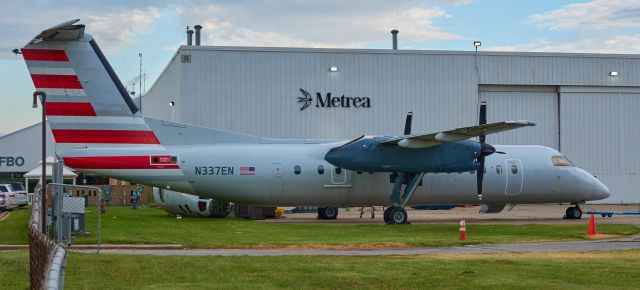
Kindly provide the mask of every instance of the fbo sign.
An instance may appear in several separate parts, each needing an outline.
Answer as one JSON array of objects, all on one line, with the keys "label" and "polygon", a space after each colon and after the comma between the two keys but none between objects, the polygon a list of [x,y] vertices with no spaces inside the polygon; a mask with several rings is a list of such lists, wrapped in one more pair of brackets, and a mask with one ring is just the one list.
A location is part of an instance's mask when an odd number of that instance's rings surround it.
[{"label": "fbo sign", "polygon": [[24,165],[24,158],[21,156],[14,157],[12,156],[0,156],[0,167],[2,166],[11,167],[15,167],[13,166],[19,167]]}]

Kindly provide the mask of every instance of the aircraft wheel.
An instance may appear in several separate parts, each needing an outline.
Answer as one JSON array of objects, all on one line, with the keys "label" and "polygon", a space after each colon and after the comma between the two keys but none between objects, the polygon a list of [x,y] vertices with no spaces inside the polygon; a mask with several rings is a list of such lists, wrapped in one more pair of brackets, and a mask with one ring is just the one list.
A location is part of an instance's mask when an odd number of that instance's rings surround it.
[{"label": "aircraft wheel", "polygon": [[338,213],[338,208],[334,207],[319,207],[318,210],[318,218],[320,219],[324,219],[333,220],[337,219]]},{"label": "aircraft wheel", "polygon": [[612,217],[614,215],[610,213],[606,215],[609,217]]},{"label": "aircraft wheel", "polygon": [[405,209],[400,207],[390,207],[389,210],[388,215],[388,219],[387,223],[390,224],[407,224],[408,217]]},{"label": "aircraft wheel", "polygon": [[567,208],[566,213],[567,218],[570,219],[581,219],[582,215],[582,211],[579,207],[575,206],[573,207],[571,207]]},{"label": "aircraft wheel", "polygon": [[389,222],[389,212],[391,208],[392,207],[388,207],[387,209],[386,207],[383,214],[384,222],[388,224]]}]

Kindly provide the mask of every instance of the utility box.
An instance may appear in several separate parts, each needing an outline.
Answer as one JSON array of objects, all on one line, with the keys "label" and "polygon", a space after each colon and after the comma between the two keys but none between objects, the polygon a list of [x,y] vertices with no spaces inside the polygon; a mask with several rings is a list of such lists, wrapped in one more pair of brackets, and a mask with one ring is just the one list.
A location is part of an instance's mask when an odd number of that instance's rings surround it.
[{"label": "utility box", "polygon": [[84,197],[69,197],[67,196],[63,198],[62,211],[62,228],[63,238],[67,244],[70,244],[72,236],[78,234],[82,234],[86,232],[86,222],[85,199]]}]

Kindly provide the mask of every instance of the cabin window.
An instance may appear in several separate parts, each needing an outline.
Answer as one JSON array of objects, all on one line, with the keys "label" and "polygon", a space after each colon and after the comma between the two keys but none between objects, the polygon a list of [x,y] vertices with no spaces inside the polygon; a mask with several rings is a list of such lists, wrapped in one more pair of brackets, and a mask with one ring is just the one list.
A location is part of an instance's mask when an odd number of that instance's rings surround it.
[{"label": "cabin window", "polygon": [[299,165],[295,165],[294,168],[294,172],[297,176],[298,175],[301,173],[301,167]]},{"label": "cabin window", "polygon": [[514,164],[511,166],[511,170],[512,174],[517,174],[518,170],[517,166]]},{"label": "cabin window", "polygon": [[564,156],[552,156],[552,161],[554,166],[567,166],[572,167],[574,166],[573,163]]},{"label": "cabin window", "polygon": [[318,169],[318,174],[322,175],[323,173],[324,175],[324,167],[322,165],[318,165],[317,171]]},{"label": "cabin window", "polygon": [[342,171],[342,169],[338,167],[335,167],[335,171],[334,169],[336,175],[340,175]]},{"label": "cabin window", "polygon": [[362,174],[362,172],[360,171],[355,172],[358,174]]},{"label": "cabin window", "polygon": [[501,174],[502,172],[502,167],[501,165],[497,165],[496,168],[496,172],[497,174]]}]

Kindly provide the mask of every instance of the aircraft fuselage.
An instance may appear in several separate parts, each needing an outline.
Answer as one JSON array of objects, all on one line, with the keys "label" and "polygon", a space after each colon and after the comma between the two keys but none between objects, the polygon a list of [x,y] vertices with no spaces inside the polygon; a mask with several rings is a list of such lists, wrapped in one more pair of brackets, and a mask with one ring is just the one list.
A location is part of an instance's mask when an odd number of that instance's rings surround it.
[{"label": "aircraft fuselage", "polygon": [[[364,206],[389,204],[389,196],[393,186],[391,173],[373,172],[355,172],[334,167],[325,160],[325,154],[340,143],[318,144],[223,144],[170,146],[151,156],[175,156],[175,166],[159,167],[152,169],[84,169],[98,174],[215,199],[250,204],[288,206],[317,205],[328,206]],[[608,189],[588,172],[574,166],[553,166],[552,157],[562,155],[551,148],[539,146],[504,146],[496,145],[496,149],[507,153],[487,156],[483,199],[479,202],[476,192],[476,176],[474,172],[437,173],[427,173],[409,204],[507,204],[577,202],[601,199],[608,196]],[[64,161],[73,160],[73,156],[131,155],[136,153],[126,149],[101,152],[92,149],[68,151]],[[78,163],[75,168],[82,168]]]}]

